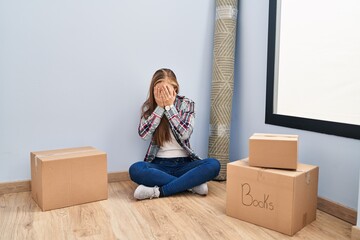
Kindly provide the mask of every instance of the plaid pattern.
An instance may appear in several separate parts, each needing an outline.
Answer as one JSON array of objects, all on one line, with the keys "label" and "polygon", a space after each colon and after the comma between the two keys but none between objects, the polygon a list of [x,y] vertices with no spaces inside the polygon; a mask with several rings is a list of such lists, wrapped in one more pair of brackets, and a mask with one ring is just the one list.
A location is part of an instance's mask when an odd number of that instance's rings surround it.
[{"label": "plaid pattern", "polygon": [[[162,117],[165,116],[169,121],[170,127],[173,134],[178,143],[186,150],[190,157],[194,160],[200,159],[196,154],[190,147],[190,137],[193,131],[194,121],[195,116],[194,109],[194,105],[195,103],[191,100],[182,96],[176,96],[174,104],[169,111],[165,111],[162,107],[157,106],[154,111],[150,116],[145,119],[144,117],[141,118],[138,129],[139,136],[145,140],[153,136],[153,134],[160,123]],[[155,158],[160,147],[155,144],[153,137],[146,154],[144,160],[150,162]]]}]

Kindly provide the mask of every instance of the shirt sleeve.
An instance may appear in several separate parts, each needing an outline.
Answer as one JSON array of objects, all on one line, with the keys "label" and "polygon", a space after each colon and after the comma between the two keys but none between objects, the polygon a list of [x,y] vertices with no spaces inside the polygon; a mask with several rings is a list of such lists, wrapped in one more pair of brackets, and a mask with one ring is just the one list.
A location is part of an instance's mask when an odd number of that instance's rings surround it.
[{"label": "shirt sleeve", "polygon": [[164,113],[167,118],[168,119],[171,126],[174,131],[179,138],[179,139],[184,140],[190,138],[191,135],[193,131],[195,114],[194,109],[194,102],[190,100],[186,100],[181,103],[180,109],[179,112],[173,104],[169,110]]},{"label": "shirt sleeve", "polygon": [[154,132],[160,123],[161,119],[164,114],[164,109],[158,106],[155,109],[147,118],[143,117],[141,119],[138,128],[138,133],[141,138],[145,140],[151,137]]}]

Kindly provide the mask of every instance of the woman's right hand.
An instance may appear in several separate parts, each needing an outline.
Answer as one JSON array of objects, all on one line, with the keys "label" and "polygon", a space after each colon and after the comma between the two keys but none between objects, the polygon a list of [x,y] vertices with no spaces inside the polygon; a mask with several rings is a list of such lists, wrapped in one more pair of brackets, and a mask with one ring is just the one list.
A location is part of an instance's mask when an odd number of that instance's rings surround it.
[{"label": "woman's right hand", "polygon": [[154,89],[154,95],[155,101],[157,105],[163,108],[166,107],[163,104],[162,96],[160,90],[162,89],[158,86],[155,86]]}]

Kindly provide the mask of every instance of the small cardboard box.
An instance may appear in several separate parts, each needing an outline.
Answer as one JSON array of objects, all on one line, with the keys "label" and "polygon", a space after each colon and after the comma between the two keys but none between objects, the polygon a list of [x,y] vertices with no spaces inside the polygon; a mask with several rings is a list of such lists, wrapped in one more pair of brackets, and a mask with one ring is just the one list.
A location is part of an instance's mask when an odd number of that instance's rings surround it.
[{"label": "small cardboard box", "polygon": [[253,167],[249,166],[247,159],[232,162],[227,164],[227,183],[226,189],[227,193],[226,206],[226,214],[232,217],[283,233],[288,235],[292,235],[316,219],[318,179],[318,167],[299,163],[296,171]]},{"label": "small cardboard box", "polygon": [[266,167],[270,168],[291,169],[296,169],[297,165],[298,157],[298,135],[268,134],[264,134],[256,133],[251,136],[249,140],[249,162],[250,166]]},{"label": "small cardboard box", "polygon": [[75,205],[100,200],[108,199],[107,166],[107,157],[106,153],[91,147],[82,147],[80,148],[73,148],[45,151],[31,152],[31,191],[32,197],[37,203],[43,211],[71,206]]}]

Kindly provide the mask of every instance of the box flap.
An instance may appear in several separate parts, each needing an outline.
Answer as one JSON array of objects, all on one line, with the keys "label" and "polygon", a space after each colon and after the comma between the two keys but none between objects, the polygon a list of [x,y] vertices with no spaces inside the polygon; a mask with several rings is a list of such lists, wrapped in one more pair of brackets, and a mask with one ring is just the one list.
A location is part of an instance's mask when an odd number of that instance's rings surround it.
[{"label": "box flap", "polygon": [[246,159],[234,161],[235,162],[227,163],[234,166],[239,166],[247,168],[257,169],[260,171],[261,171],[278,174],[278,175],[282,175],[286,176],[295,177],[300,175],[304,172],[306,172],[310,170],[311,169],[316,168],[316,166],[302,164],[300,163],[297,164],[297,169],[295,170],[284,170],[280,169],[266,168],[251,166],[249,166],[248,159],[247,157]]},{"label": "box flap", "polygon": [[97,149],[93,147],[87,146],[89,147],[70,148],[53,150],[45,151],[40,151],[32,152],[31,154],[35,156],[35,161],[41,160],[42,161],[51,161],[55,160],[72,158],[77,157],[95,156],[96,155],[106,154],[106,153]]}]

